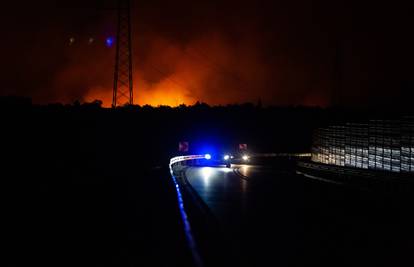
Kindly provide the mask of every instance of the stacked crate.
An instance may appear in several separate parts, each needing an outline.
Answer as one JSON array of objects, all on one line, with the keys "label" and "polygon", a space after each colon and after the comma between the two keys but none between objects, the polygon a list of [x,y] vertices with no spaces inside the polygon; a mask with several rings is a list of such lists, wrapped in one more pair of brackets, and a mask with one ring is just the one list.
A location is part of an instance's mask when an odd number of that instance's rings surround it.
[{"label": "stacked crate", "polygon": [[401,134],[400,125],[398,121],[383,120],[371,120],[370,122],[369,133],[370,137],[369,142],[369,168],[372,169],[397,172],[400,172],[401,168]]},{"label": "stacked crate", "polygon": [[401,172],[401,137],[402,139],[401,132],[401,125],[400,121],[395,121],[391,123],[390,133],[391,151],[391,171],[396,172]]},{"label": "stacked crate", "polygon": [[329,158],[330,153],[329,140],[328,135],[329,137],[329,130],[325,128],[321,128],[320,131],[320,146],[321,154],[320,152],[321,158],[321,163],[329,164]]},{"label": "stacked crate", "polygon": [[316,129],[313,134],[312,141],[311,156],[311,160],[314,162],[318,162],[320,163],[322,158],[321,153],[321,138],[320,129]]},{"label": "stacked crate", "polygon": [[369,151],[368,124],[360,123],[347,123],[344,130],[345,134],[345,166],[351,167],[358,168],[368,169],[369,155]]},{"label": "stacked crate", "polygon": [[397,172],[414,173],[414,117],[406,117],[400,120],[371,120],[368,124],[364,123],[348,123],[345,125],[333,126],[326,128],[321,128],[314,132],[312,151],[312,161],[339,166]]},{"label": "stacked crate", "polygon": [[334,144],[335,143],[334,136],[334,130],[332,126],[325,129],[325,135],[326,143],[328,150],[328,162],[326,163],[333,165],[335,164]]},{"label": "stacked crate", "polygon": [[331,136],[330,137],[331,141],[330,143],[331,147],[331,151],[330,152],[332,156],[333,160],[332,159],[332,164],[339,166],[345,166],[345,126],[333,126],[331,127],[330,128],[330,132]]},{"label": "stacked crate", "polygon": [[401,126],[401,172],[405,172],[406,173],[410,172],[414,172],[414,117],[406,117],[402,119]]}]

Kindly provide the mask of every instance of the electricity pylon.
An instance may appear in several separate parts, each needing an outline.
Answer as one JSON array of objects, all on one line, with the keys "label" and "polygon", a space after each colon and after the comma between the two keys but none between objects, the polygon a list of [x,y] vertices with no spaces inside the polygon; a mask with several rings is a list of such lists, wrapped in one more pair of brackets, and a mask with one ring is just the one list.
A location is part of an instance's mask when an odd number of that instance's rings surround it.
[{"label": "electricity pylon", "polygon": [[116,57],[114,79],[113,96],[112,107],[116,107],[120,105],[133,105],[133,85],[132,68],[133,70],[132,61],[132,48],[131,25],[131,19],[130,0],[118,0],[118,19],[116,43]]}]

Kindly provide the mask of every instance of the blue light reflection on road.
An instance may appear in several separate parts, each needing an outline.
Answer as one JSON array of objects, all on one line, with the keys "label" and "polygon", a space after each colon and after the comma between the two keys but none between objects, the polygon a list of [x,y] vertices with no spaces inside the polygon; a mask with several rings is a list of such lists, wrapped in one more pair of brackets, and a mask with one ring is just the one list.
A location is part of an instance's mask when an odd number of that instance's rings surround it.
[{"label": "blue light reflection on road", "polygon": [[196,243],[193,235],[191,229],[187,214],[184,207],[184,203],[180,188],[180,187],[175,176],[171,167],[170,165],[170,168],[171,176],[175,186],[179,208],[181,217],[183,221],[184,226],[184,230],[189,248],[190,248],[194,262],[197,267],[201,267],[203,266],[201,258],[199,253],[197,249]]}]

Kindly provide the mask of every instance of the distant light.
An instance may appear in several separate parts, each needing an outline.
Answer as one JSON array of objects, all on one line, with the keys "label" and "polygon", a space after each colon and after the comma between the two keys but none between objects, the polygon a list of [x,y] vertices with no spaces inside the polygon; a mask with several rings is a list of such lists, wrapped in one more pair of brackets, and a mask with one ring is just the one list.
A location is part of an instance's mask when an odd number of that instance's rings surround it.
[{"label": "distant light", "polygon": [[210,160],[211,159],[211,155],[209,154],[205,154],[204,158],[205,156],[205,159]]},{"label": "distant light", "polygon": [[112,37],[108,37],[106,40],[106,46],[108,47],[112,47],[114,43],[114,39]]},{"label": "distant light", "polygon": [[224,160],[229,160],[230,158],[230,156],[229,155],[225,155],[224,158]]},{"label": "distant light", "polygon": [[90,37],[88,41],[89,44],[91,44],[95,41],[94,38]]},{"label": "distant light", "polygon": [[75,40],[75,39],[76,38],[73,37],[69,38],[69,45],[70,45],[74,44]]},{"label": "distant light", "polygon": [[242,159],[245,161],[249,160],[249,156],[245,155],[244,156],[243,154]]}]

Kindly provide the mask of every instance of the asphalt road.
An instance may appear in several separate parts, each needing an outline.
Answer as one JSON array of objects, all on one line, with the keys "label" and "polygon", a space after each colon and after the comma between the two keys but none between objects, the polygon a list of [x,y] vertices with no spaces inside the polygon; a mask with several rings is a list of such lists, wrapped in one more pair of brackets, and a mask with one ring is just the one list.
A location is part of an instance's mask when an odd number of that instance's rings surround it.
[{"label": "asphalt road", "polygon": [[271,266],[268,264],[290,265],[297,260],[297,256],[303,254],[303,242],[297,242],[303,237],[303,201],[303,180],[291,176],[290,174],[273,169],[256,166],[238,165],[232,169],[220,167],[191,167],[186,172],[187,180],[208,207],[213,215],[218,221],[226,237],[226,247],[229,251],[229,257],[233,257],[232,261],[236,261],[238,266]]},{"label": "asphalt road", "polygon": [[186,178],[219,224],[222,230],[225,253],[236,266],[353,266],[357,265],[372,266],[386,265],[401,266],[411,265],[413,262],[410,251],[411,246],[410,242],[414,237],[412,227],[414,221],[411,214],[413,198],[362,190],[344,185],[330,184],[300,176],[289,170],[278,168],[239,165],[232,169],[220,167],[189,167],[186,172]]}]

